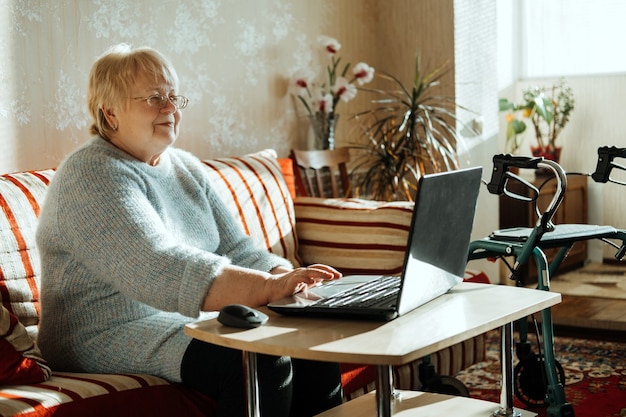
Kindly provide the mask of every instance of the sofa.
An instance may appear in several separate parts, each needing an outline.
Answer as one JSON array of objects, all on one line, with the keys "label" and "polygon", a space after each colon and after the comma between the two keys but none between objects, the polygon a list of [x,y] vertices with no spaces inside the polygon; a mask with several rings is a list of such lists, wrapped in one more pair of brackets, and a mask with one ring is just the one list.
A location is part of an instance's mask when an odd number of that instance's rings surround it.
[{"label": "sofa", "polygon": [[[0,175],[0,346],[0,417],[13,416],[33,417],[66,416],[213,416],[215,401],[194,391],[151,375],[68,373],[50,369],[35,343],[40,310],[39,299],[40,268],[35,236],[37,220],[47,187],[54,176],[54,168]],[[320,262],[332,265],[344,273],[399,273],[413,204],[405,202],[378,202],[354,199],[327,199],[296,196],[291,159],[278,157],[274,150],[270,149],[238,157],[203,160],[208,173],[234,215],[258,245],[287,258],[296,266]],[[477,337],[444,349],[429,358],[439,374],[452,375],[485,358],[483,336]],[[375,376],[373,367],[342,363],[344,395],[346,401],[373,389]],[[396,386],[403,389],[420,389],[419,361],[394,369]],[[484,280],[484,275],[467,271],[472,280]]]}]

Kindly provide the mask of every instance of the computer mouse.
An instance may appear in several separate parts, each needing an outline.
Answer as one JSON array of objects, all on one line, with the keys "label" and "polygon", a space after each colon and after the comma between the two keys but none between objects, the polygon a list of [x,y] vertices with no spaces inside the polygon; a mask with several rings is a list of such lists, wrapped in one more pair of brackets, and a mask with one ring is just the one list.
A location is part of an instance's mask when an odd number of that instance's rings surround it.
[{"label": "computer mouse", "polygon": [[226,326],[248,329],[258,327],[264,324],[268,321],[268,316],[265,314],[253,308],[240,304],[231,304],[223,307],[220,311],[217,320],[222,324]]}]

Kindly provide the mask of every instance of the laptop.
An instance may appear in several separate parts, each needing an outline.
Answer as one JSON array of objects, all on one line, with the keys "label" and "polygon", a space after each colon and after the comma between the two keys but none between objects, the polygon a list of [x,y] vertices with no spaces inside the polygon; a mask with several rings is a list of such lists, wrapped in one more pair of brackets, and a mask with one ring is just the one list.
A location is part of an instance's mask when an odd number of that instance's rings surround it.
[{"label": "laptop", "polygon": [[403,270],[400,276],[360,275],[345,276],[338,280],[333,280],[286,298],[268,304],[268,308],[281,314],[290,315],[388,321],[407,313],[441,295],[463,280],[466,265],[477,200],[481,183],[482,167],[477,167],[426,175],[420,178],[405,254]]}]

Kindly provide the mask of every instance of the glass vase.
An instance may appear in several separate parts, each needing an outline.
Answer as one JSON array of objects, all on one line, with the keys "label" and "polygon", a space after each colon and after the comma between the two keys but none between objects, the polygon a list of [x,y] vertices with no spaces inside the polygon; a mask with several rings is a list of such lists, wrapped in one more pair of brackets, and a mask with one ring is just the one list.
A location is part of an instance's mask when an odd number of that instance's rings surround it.
[{"label": "glass vase", "polygon": [[325,113],[320,112],[309,116],[309,118],[313,135],[312,148],[321,150],[330,149],[335,149],[335,130],[339,115],[332,113]]}]

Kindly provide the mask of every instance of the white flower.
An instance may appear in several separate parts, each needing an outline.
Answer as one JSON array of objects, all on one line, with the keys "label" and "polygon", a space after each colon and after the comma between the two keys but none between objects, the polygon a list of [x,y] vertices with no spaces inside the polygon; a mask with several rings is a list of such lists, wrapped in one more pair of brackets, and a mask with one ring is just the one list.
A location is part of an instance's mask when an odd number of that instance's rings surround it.
[{"label": "white flower", "polygon": [[306,80],[302,78],[297,78],[290,83],[289,88],[289,93],[293,95],[300,96],[304,97],[308,95],[308,84]]},{"label": "white flower", "polygon": [[359,85],[362,85],[370,82],[373,80],[375,69],[364,62],[359,62],[353,69],[353,73]]},{"label": "white flower", "polygon": [[319,94],[313,99],[314,107],[315,111],[322,113],[331,113],[333,110],[333,96],[329,93],[324,94],[322,95],[320,91]]},{"label": "white flower", "polygon": [[352,100],[356,96],[357,92],[357,87],[347,81],[344,77],[338,77],[335,84],[332,88],[332,91],[334,95],[340,99],[345,102]]},{"label": "white flower", "polygon": [[334,56],[341,48],[341,44],[335,39],[327,36],[321,35],[323,36],[319,36],[318,41],[322,46],[324,50],[330,56]]}]

